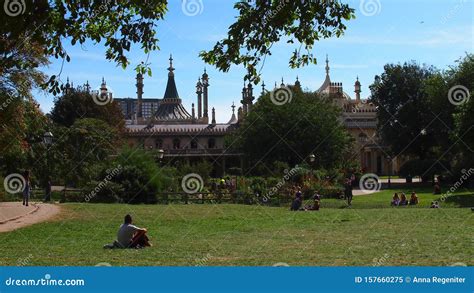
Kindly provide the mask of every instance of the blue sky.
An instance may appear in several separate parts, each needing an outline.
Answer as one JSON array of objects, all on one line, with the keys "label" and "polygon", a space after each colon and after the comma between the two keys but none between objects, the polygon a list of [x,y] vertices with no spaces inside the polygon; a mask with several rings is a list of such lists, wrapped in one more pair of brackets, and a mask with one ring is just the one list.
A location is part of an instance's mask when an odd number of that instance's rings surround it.
[{"label": "blue sky", "polygon": [[[397,63],[411,60],[436,66],[441,69],[446,69],[467,52],[474,52],[473,0],[354,0],[344,1],[356,9],[356,19],[349,22],[345,35],[338,39],[323,40],[316,44],[313,51],[318,59],[318,64],[294,70],[288,68],[288,60],[295,47],[284,43],[274,46],[273,55],[268,58],[262,72],[263,79],[268,86],[284,77],[285,82],[293,83],[298,75],[304,89],[316,90],[325,78],[324,64],[325,55],[329,55],[332,81],[343,83],[345,91],[353,96],[353,85],[358,75],[362,85],[362,98],[370,95],[368,87],[374,80],[374,76],[383,72],[383,66],[388,63]],[[198,5],[198,15],[188,16],[182,6],[182,0],[170,0],[169,10],[164,20],[157,27],[160,51],[153,52],[149,57],[154,76],[145,78],[144,97],[162,97],[166,86],[168,61],[171,52],[174,58],[175,77],[180,97],[190,113],[191,103],[196,102],[195,85],[205,66],[210,77],[209,107],[215,107],[218,122],[225,122],[231,117],[231,102],[239,103],[245,70],[235,66],[227,73],[222,73],[203,63],[197,54],[202,50],[208,50],[226,34],[228,26],[233,23],[236,13],[233,8],[234,0],[194,0]],[[139,47],[134,47],[130,53],[131,65],[125,70],[105,60],[105,50],[103,45],[90,42],[82,46],[65,46],[72,60],[64,64],[61,79],[65,82],[67,76],[77,85],[89,82],[93,88],[98,88],[103,76],[116,97],[136,97],[134,66],[147,58]],[[53,96],[38,92],[35,96],[44,112],[49,112],[53,104]],[[61,65],[61,60],[51,59],[52,64],[43,70],[48,74],[59,74]]]}]

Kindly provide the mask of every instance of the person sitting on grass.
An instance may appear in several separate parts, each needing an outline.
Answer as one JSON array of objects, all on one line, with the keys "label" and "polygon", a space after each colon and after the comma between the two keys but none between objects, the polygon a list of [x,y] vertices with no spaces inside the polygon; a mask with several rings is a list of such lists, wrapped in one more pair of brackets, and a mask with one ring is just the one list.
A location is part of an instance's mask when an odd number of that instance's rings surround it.
[{"label": "person sitting on grass", "polygon": [[320,200],[316,199],[314,199],[313,204],[305,207],[305,210],[308,211],[319,211],[320,207]]},{"label": "person sitting on grass", "polygon": [[406,196],[405,193],[402,193],[400,199],[399,206],[403,206],[408,205],[408,201]]},{"label": "person sitting on grass", "polygon": [[296,211],[300,210],[303,202],[302,193],[300,189],[298,188],[291,206],[291,211]]},{"label": "person sitting on grass", "polygon": [[138,227],[132,224],[132,219],[131,215],[127,214],[124,219],[124,224],[121,225],[117,234],[117,240],[112,244],[105,245],[104,248],[142,248],[152,246],[146,234],[148,229]]},{"label": "person sitting on grass", "polygon": [[393,197],[391,202],[391,206],[398,206],[400,202],[400,197],[399,199],[398,193],[395,193]]},{"label": "person sitting on grass", "polygon": [[433,194],[441,194],[441,188],[439,182],[436,182],[434,185],[434,189]]},{"label": "person sitting on grass", "polygon": [[438,201],[433,201],[431,204],[430,208],[439,208],[439,204]]},{"label": "person sitting on grass", "polygon": [[412,192],[411,197],[409,203],[409,205],[417,205],[418,203],[418,198],[415,192]]}]

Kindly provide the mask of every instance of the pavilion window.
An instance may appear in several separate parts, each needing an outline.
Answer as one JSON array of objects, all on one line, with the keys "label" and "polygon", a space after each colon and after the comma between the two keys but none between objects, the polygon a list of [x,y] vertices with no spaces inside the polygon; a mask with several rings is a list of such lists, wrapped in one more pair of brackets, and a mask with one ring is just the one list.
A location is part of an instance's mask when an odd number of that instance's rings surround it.
[{"label": "pavilion window", "polygon": [[215,148],[216,146],[216,142],[214,138],[210,138],[208,141],[208,148],[211,149]]},{"label": "pavilion window", "polygon": [[359,141],[361,144],[365,144],[368,140],[368,138],[366,134],[364,133],[360,133],[359,136]]},{"label": "pavilion window", "polygon": [[180,140],[178,139],[174,139],[173,142],[173,149],[180,149]]},{"label": "pavilion window", "polygon": [[163,143],[162,139],[157,139],[155,143],[155,147],[158,149],[162,149],[163,147]]}]

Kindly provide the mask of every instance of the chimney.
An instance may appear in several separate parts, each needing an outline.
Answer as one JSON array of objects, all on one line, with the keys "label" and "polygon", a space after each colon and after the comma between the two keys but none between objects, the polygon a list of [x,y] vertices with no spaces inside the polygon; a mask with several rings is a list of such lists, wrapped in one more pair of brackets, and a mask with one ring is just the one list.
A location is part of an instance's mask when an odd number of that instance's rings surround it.
[{"label": "chimney", "polygon": [[202,85],[201,80],[198,76],[198,81],[196,87],[197,100],[198,110],[198,119],[202,117],[202,95],[203,91],[202,90]]},{"label": "chimney", "polygon": [[244,86],[242,90],[242,102],[241,100],[242,106],[242,111],[244,115],[247,113],[247,90],[246,86],[245,81],[244,79]]},{"label": "chimney", "polygon": [[213,106],[212,111],[212,119],[211,124],[214,125],[216,124],[215,113],[215,109]]},{"label": "chimney", "polygon": [[209,87],[208,75],[206,71],[206,69],[204,69],[204,74],[202,75],[203,91],[204,98],[203,105],[204,110],[203,108],[204,114],[203,112],[203,117],[208,117],[208,85]]},{"label": "chimney", "polygon": [[143,84],[143,77],[141,73],[138,73],[136,77],[136,81],[137,81],[136,85],[137,91],[137,110],[136,108],[137,114],[137,118],[139,119],[143,117],[142,112],[142,105],[143,89],[144,85]]},{"label": "chimney", "polygon": [[249,82],[247,89],[247,112],[250,112],[253,105],[253,99],[254,101],[253,92],[253,87],[251,82]]},{"label": "chimney", "polygon": [[192,105],[192,118],[195,119],[195,106],[193,102]]}]

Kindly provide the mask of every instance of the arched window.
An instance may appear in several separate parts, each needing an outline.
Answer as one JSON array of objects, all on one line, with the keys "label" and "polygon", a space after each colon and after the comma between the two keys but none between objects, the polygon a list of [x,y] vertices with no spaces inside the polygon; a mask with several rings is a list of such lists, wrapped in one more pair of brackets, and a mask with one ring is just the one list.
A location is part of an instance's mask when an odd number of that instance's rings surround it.
[{"label": "arched window", "polygon": [[155,148],[158,149],[162,149],[163,147],[163,140],[161,139],[156,139],[155,144]]},{"label": "arched window", "polygon": [[368,136],[364,133],[360,133],[358,139],[359,137],[359,141],[361,144],[365,144],[368,140]]},{"label": "arched window", "polygon": [[211,149],[215,148],[216,146],[216,142],[214,138],[210,138],[209,140],[208,138],[208,148]]},{"label": "arched window", "polygon": [[192,139],[190,145],[192,150],[193,149],[197,149],[198,147],[198,143],[196,139]]},{"label": "arched window", "polygon": [[173,140],[173,149],[180,149],[180,140],[176,138],[176,139]]}]

